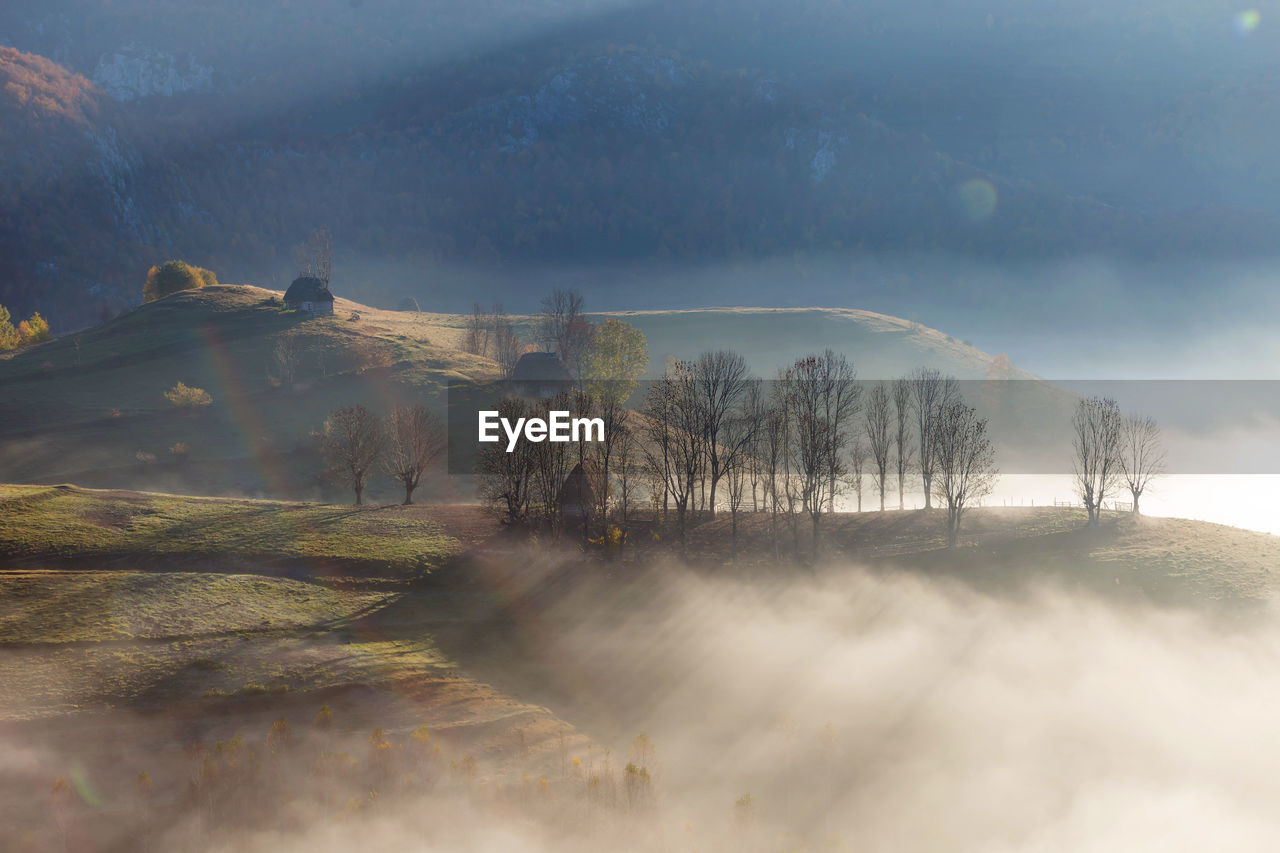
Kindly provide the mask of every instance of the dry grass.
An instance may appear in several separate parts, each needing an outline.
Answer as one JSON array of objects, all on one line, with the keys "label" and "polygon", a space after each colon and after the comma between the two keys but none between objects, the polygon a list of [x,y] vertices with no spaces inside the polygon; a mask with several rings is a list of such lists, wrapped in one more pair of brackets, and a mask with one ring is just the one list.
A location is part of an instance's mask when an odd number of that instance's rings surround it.
[{"label": "dry grass", "polygon": [[108,560],[159,561],[168,569],[178,560],[215,559],[225,565],[277,561],[321,568],[349,566],[367,574],[374,571],[395,575],[429,572],[460,551],[464,545],[444,527],[448,524],[462,524],[463,536],[474,537],[478,532],[465,513],[426,506],[361,507],[189,497],[149,493],[87,490],[68,486],[0,486],[0,561],[98,558],[100,568]]},{"label": "dry grass", "polygon": [[[1212,603],[1257,605],[1280,595],[1280,539],[1271,535],[1203,522],[1107,514],[1098,530],[1087,528],[1083,509],[1011,508],[971,509],[965,516],[959,550],[945,548],[945,511],[931,510],[844,513],[822,517],[820,563],[857,562],[881,567],[951,576],[995,590],[1013,590],[1048,578],[1111,595],[1136,596],[1167,603],[1198,605]],[[731,522],[726,512],[714,520],[693,524],[686,538],[687,557],[702,565],[749,572],[775,571],[774,527],[770,515],[746,513],[739,517],[738,558],[731,558]],[[676,549],[674,525],[653,525],[641,514],[631,533],[633,558]],[[784,516],[778,517],[776,533],[783,562],[793,560],[797,541]],[[798,518],[798,538],[801,563],[813,561],[812,529],[807,516]]]}]

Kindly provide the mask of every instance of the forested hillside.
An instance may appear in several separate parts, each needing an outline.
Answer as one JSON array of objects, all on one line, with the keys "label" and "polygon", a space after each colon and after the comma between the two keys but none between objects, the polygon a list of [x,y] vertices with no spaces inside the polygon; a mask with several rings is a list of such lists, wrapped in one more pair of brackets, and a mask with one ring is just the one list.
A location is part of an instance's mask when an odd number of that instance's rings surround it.
[{"label": "forested hillside", "polygon": [[[800,4],[784,16],[776,3],[678,4],[492,3],[492,25],[453,26],[467,4],[445,4],[428,20],[403,3],[317,2],[304,14],[288,4],[121,2],[107,8],[82,0],[13,4],[0,11],[0,38],[19,47],[0,56],[0,247],[0,301],[18,315],[41,309],[60,330],[132,304],[149,265],[176,256],[212,269],[224,280],[287,284],[291,248],[316,226],[331,228],[347,295],[366,300],[406,293],[443,297],[445,310],[465,309],[470,289],[439,284],[460,269],[486,275],[578,264],[623,271],[639,265],[731,265],[769,259],[801,271],[814,257],[947,255],[998,260],[1128,255],[1158,259],[1182,253],[1234,257],[1269,251],[1280,208],[1265,201],[1274,177],[1266,152],[1269,66],[1244,42],[1228,51],[1225,36],[1168,30],[1098,7],[1077,21],[1056,4],[1032,17],[997,4],[987,19],[963,23],[906,12],[914,41],[884,5]],[[1128,94],[1053,70],[1074,39],[1111,67],[1146,67],[1144,57],[1213,54],[1194,75],[1176,71],[1164,95],[1133,111]],[[951,30],[987,59],[956,64],[956,51],[927,35]],[[758,44],[765,31],[777,37],[747,65],[732,46]],[[1123,166],[1101,176],[1089,166],[1104,155]],[[874,69],[900,49],[901,69]],[[274,27],[289,31],[288,45],[272,46]],[[1233,131],[1225,142],[1208,131],[1225,126]]]}]

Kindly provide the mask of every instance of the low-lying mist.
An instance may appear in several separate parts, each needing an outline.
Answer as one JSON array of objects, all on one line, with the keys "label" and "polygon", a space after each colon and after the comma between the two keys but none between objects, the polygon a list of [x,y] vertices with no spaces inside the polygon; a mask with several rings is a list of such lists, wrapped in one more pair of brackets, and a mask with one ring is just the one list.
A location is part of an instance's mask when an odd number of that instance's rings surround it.
[{"label": "low-lying mist", "polygon": [[[618,565],[564,591],[536,579],[564,576],[531,560],[496,632],[479,625],[469,649],[445,636],[440,645],[468,671],[525,701],[542,702],[596,742],[505,760],[491,754],[473,767],[402,732],[389,732],[386,750],[366,732],[333,730],[313,753],[318,735],[297,730],[288,753],[270,745],[251,774],[217,748],[163,822],[147,831],[152,849],[711,850],[1259,850],[1279,844],[1280,732],[1272,722],[1280,692],[1280,634],[1267,615],[1236,620],[1197,612],[1127,605],[1045,584],[997,597],[955,581],[844,566],[746,579],[673,566],[628,577],[630,566]],[[288,792],[278,806],[240,823],[202,778],[247,772],[224,802],[253,801],[254,784]],[[121,761],[150,764],[143,743]],[[74,755],[40,758],[49,768],[74,763]],[[70,837],[91,837],[93,824],[83,817]],[[245,735],[260,746],[265,731]]]},{"label": "low-lying mist", "polygon": [[955,584],[908,576],[841,569],[808,579],[753,582],[683,575],[632,591],[623,603],[600,609],[577,597],[557,606],[551,620],[572,626],[542,652],[571,671],[564,683],[589,686],[597,711],[574,721],[599,737],[647,732],[661,759],[661,812],[669,825],[727,831],[740,798],[748,794],[762,849],[781,849],[801,838],[812,847],[837,839],[842,848],[865,850],[974,850],[1269,849],[1280,839],[1280,821],[1274,810],[1280,736],[1271,722],[1280,689],[1280,632],[1266,622],[1227,626],[1200,613],[1129,607],[1047,586],[1016,598],[994,598]]}]

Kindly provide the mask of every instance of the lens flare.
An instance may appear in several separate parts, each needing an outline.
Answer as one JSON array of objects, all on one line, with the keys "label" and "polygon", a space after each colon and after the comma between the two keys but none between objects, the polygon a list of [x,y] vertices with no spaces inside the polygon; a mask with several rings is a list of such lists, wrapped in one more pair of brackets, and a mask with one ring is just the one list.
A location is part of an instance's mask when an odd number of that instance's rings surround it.
[{"label": "lens flare", "polygon": [[1261,13],[1256,9],[1247,9],[1237,13],[1234,19],[1235,28],[1240,35],[1245,36],[1250,34],[1257,29],[1261,21]]},{"label": "lens flare", "polygon": [[83,802],[95,809],[101,805],[101,801],[91,786],[84,769],[76,765],[71,772],[71,784]]},{"label": "lens flare", "polygon": [[982,222],[992,216],[996,209],[998,198],[996,189],[991,182],[980,178],[973,178],[958,186],[957,193],[961,211],[966,218],[974,222]]}]

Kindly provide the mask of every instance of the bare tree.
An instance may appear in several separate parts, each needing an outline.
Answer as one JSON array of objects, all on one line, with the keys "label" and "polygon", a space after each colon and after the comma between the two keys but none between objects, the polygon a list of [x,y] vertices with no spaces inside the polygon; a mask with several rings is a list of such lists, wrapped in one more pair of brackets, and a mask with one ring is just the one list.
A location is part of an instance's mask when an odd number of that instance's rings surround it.
[{"label": "bare tree", "polygon": [[716,507],[716,493],[719,482],[725,473],[724,449],[721,445],[722,431],[739,403],[749,381],[745,359],[740,354],[726,350],[701,354],[692,364],[691,370],[696,398],[696,414],[698,421],[698,430],[707,462],[710,485],[710,514],[714,518]]},{"label": "bare tree", "polygon": [[673,418],[669,408],[673,405],[673,390],[671,376],[675,368],[668,364],[662,377],[649,387],[642,411],[644,418],[640,448],[652,487],[655,510],[655,519],[660,516],[664,524],[669,513],[672,470]]},{"label": "bare tree", "polygon": [[828,425],[826,432],[827,441],[828,485],[827,503],[829,511],[834,513],[837,494],[837,484],[843,480],[844,467],[843,452],[856,428],[854,424],[861,401],[861,388],[856,381],[856,373],[844,355],[835,353],[828,348],[818,360],[823,417]]},{"label": "bare tree", "polygon": [[728,487],[728,501],[731,518],[732,553],[736,559],[738,535],[738,516],[745,500],[747,483],[751,481],[753,462],[752,455],[764,416],[759,388],[759,380],[750,380],[734,410],[730,412],[723,426],[722,435],[723,453],[722,457],[723,471]]},{"label": "bare tree", "polygon": [[463,348],[468,352],[485,357],[489,357],[490,345],[490,337],[492,321],[490,313],[483,308],[479,302],[475,302],[471,312],[467,317],[465,326]]},{"label": "bare tree", "polygon": [[388,448],[383,460],[384,469],[392,478],[400,482],[405,490],[404,506],[412,504],[413,493],[420,483],[425,472],[439,459],[445,448],[445,437],[443,425],[437,416],[422,406],[399,406],[392,410],[386,421]]},{"label": "bare tree", "polygon": [[1139,502],[1150,481],[1166,473],[1166,459],[1161,440],[1160,428],[1154,419],[1149,416],[1123,418],[1121,430],[1119,464],[1122,478],[1132,497],[1132,511],[1134,515],[1140,515]]},{"label": "bare tree", "polygon": [[775,387],[775,395],[765,405],[760,433],[759,448],[763,494],[762,499],[770,514],[770,530],[775,552],[775,562],[780,558],[777,531],[777,518],[779,510],[779,480],[784,468],[783,459],[788,443],[786,435],[789,428],[786,394]]},{"label": "bare tree", "polygon": [[950,377],[944,377],[937,369],[921,368],[913,372],[909,378],[913,406],[916,418],[916,428],[919,445],[916,460],[921,475],[926,509],[932,508],[932,484],[937,465],[935,445],[937,421],[943,409],[959,395],[955,380]]},{"label": "bare tree", "polygon": [[289,388],[294,385],[302,354],[298,339],[293,335],[285,335],[277,338],[272,354],[272,362],[269,370],[270,378],[285,388]]},{"label": "bare tree", "polygon": [[880,511],[884,511],[891,450],[892,446],[890,394],[884,382],[876,382],[869,391],[864,418],[864,431],[867,439],[871,462],[873,482],[879,494]]},{"label": "bare tree", "polygon": [[911,433],[911,385],[908,379],[898,379],[893,384],[892,392],[895,420],[894,440],[896,455],[896,469],[899,499],[899,510],[905,510],[905,484],[912,460]]},{"label": "bare tree", "polygon": [[629,422],[621,425],[616,442],[616,454],[615,467],[618,486],[618,509],[625,542],[625,535],[628,529],[630,504],[636,488],[636,474],[637,456],[639,451],[637,428]]},{"label": "bare tree", "polygon": [[936,436],[937,476],[934,485],[936,495],[946,503],[948,513],[947,530],[947,542],[949,549],[956,546],[964,512],[973,503],[991,493],[998,477],[994,449],[987,433],[987,420],[978,417],[975,410],[957,399],[946,404],[939,413]]},{"label": "bare tree", "polygon": [[789,369],[787,382],[794,434],[794,452],[802,507],[810,513],[815,550],[818,544],[820,516],[824,512],[833,511],[837,489],[843,481],[844,465],[843,448],[848,439],[849,425],[857,411],[860,392],[852,369],[845,357],[828,350],[821,355],[800,359]]},{"label": "bare tree", "polygon": [[689,506],[701,467],[702,441],[699,433],[698,398],[688,363],[680,362],[671,367],[650,386],[644,409],[651,441],[645,447],[651,471],[663,477],[664,491],[675,504],[679,537],[683,548]]},{"label": "bare tree", "polygon": [[[524,452],[528,460],[530,483],[529,497],[534,510],[546,528],[557,535],[562,531],[563,523],[559,501],[561,491],[573,466],[573,447],[565,443],[545,441],[528,445]],[[553,398],[536,404],[536,415],[546,418],[551,410],[571,410],[572,403],[566,391]]]},{"label": "bare tree", "polygon": [[1073,471],[1076,488],[1087,511],[1090,526],[1097,526],[1105,498],[1115,488],[1120,472],[1120,447],[1122,427],[1122,416],[1114,399],[1097,397],[1080,400],[1072,419],[1073,435]]},{"label": "bare tree", "polygon": [[755,429],[751,431],[749,442],[745,452],[744,466],[750,490],[752,512],[760,512],[761,504],[758,494],[763,467],[763,451],[764,421],[768,413],[768,408],[763,392],[763,383],[757,380],[749,383],[745,392],[743,404],[746,409],[756,413],[757,424]]},{"label": "bare tree", "polygon": [[317,278],[327,285],[330,281],[332,262],[332,236],[327,228],[318,228],[311,231],[306,240],[294,248],[294,261],[300,276]]},{"label": "bare tree", "polygon": [[[796,397],[801,394],[794,365],[780,371],[774,386],[774,406],[779,413],[781,426],[779,433],[780,445],[778,456],[779,466],[775,489],[780,488],[785,508],[786,519],[792,535],[792,553],[798,556],[800,552],[799,525],[799,511],[805,509],[803,500],[806,488],[812,488],[812,482],[806,483],[800,473],[803,467],[799,458],[804,440],[801,436],[800,418],[798,413],[801,407],[796,404]],[[820,443],[810,442],[810,447],[821,447]]]},{"label": "bare tree", "polygon": [[501,310],[500,306],[495,306],[494,313],[494,322],[492,334],[493,340],[494,359],[500,366],[503,376],[509,378],[516,364],[520,357],[523,346],[515,332],[514,327],[508,316]]},{"label": "bare tree", "polygon": [[[476,469],[479,479],[479,493],[486,504],[500,515],[507,524],[518,524],[524,522],[528,515],[534,482],[534,457],[531,448],[551,444],[547,441],[540,446],[520,440],[510,454],[502,442],[486,443],[482,445],[477,458]],[[509,397],[498,402],[498,415],[513,423],[532,414],[531,407],[519,398]],[[564,449],[563,443],[554,446]]]},{"label": "bare tree", "polygon": [[381,419],[361,405],[345,406],[334,412],[325,423],[320,436],[322,451],[331,474],[354,491],[356,505],[361,505],[368,474],[381,458],[386,448],[386,435]]},{"label": "bare tree", "polygon": [[581,293],[573,289],[555,289],[550,296],[544,298],[536,328],[538,341],[544,350],[555,352],[566,370],[575,381],[581,379],[586,358],[590,349],[594,328],[583,313],[584,301]]},{"label": "bare tree", "polygon": [[568,338],[573,324],[582,318],[584,300],[580,292],[574,289],[556,289],[548,296],[543,298],[539,318],[536,326],[538,342],[544,351],[560,353]]},{"label": "bare tree", "polygon": [[[590,443],[591,455],[598,473],[599,484],[593,484],[594,495],[597,502],[598,516],[602,522],[607,521],[609,493],[608,488],[616,459],[616,455],[621,437],[627,430],[629,412],[624,406],[619,394],[603,393],[593,396],[594,409],[593,414],[600,417],[604,425],[603,440]],[[601,485],[600,489],[595,489],[595,485]]]},{"label": "bare tree", "polygon": [[464,327],[463,350],[492,359],[498,363],[504,377],[509,377],[521,354],[522,345],[511,321],[501,303],[496,303],[486,310],[477,301],[466,319]]},{"label": "bare tree", "polygon": [[856,496],[856,512],[862,512],[862,502],[864,483],[863,475],[867,460],[867,448],[859,435],[854,437],[850,452],[851,467],[850,476],[850,483]]},{"label": "bare tree", "polygon": [[584,318],[579,318],[569,327],[565,341],[558,351],[560,361],[572,380],[581,385],[584,379],[595,336],[596,326]]}]

